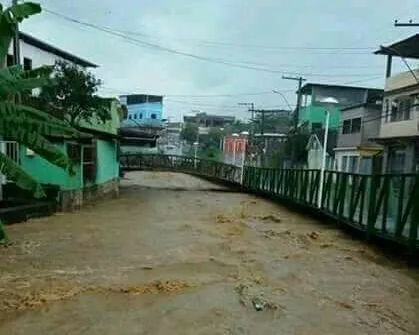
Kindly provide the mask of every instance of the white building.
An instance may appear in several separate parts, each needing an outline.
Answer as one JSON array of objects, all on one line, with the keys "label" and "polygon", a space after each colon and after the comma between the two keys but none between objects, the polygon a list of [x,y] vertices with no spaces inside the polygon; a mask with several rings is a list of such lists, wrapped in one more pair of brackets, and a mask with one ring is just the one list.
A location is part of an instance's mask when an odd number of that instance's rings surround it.
[{"label": "white building", "polygon": [[[20,32],[20,62],[24,67],[25,70],[36,68],[45,65],[54,65],[55,62],[59,60],[70,62],[85,69],[90,68],[97,68],[97,65],[71,53],[54,46],[30,35],[22,32]],[[13,44],[11,44],[7,58],[7,66],[13,65]]]},{"label": "white building", "polygon": [[[74,64],[83,69],[92,68],[97,68],[97,65],[71,53],[63,50],[43,41],[28,34],[20,32],[20,62],[24,67],[25,70],[29,70],[35,68],[46,65],[54,65],[57,60],[65,61]],[[0,141],[0,151],[8,156],[15,161],[18,162],[19,158],[18,146],[16,142],[12,141]],[[11,43],[7,58],[7,66],[13,65],[13,43]],[[0,185],[6,182],[6,181],[0,173]],[[1,197],[1,186],[0,188],[0,199]]]},{"label": "white building", "polygon": [[419,171],[419,70],[417,67],[402,73],[392,74],[392,57],[401,57],[414,60],[419,60],[419,33],[404,40],[395,43],[387,47],[382,47],[374,53],[387,56],[386,80],[384,96],[384,102],[381,117],[381,127],[377,141],[384,145],[384,171],[392,173],[408,173]]}]

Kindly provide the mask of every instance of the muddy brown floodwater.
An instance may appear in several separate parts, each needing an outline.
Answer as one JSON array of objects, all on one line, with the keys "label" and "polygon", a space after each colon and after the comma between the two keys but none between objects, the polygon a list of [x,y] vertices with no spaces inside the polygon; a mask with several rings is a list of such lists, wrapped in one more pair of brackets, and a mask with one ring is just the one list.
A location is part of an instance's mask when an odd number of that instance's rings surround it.
[{"label": "muddy brown floodwater", "polygon": [[14,243],[12,247],[0,250],[0,334],[119,334],[305,334],[315,335],[338,334],[419,334],[419,271],[392,260],[336,229],[267,201],[249,195],[229,192],[210,183],[181,174],[135,172],[122,181],[121,199],[102,202],[72,214],[60,214],[8,227],[8,235]]}]

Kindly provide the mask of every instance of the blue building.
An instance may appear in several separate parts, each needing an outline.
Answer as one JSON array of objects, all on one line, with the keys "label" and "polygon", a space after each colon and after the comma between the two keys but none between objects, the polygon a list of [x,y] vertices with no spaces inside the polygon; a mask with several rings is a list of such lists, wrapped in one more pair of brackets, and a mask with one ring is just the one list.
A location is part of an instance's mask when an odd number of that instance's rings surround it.
[{"label": "blue building", "polygon": [[120,103],[126,106],[128,111],[126,118],[123,122],[123,127],[133,127],[156,128],[161,128],[163,124],[162,122],[163,106],[163,97],[155,95],[135,94],[131,95],[120,96]]}]

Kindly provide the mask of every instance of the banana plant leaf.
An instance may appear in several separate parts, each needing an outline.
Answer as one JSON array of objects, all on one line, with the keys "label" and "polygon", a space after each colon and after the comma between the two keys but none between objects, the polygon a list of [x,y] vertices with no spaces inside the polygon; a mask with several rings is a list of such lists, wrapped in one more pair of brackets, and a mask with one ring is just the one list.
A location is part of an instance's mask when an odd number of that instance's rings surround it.
[{"label": "banana plant leaf", "polygon": [[12,37],[15,31],[16,23],[18,23],[32,15],[37,14],[41,12],[41,7],[38,3],[27,2],[26,3],[18,4],[11,7],[3,11],[3,8],[0,4],[0,60],[1,64],[4,64],[7,56],[9,46],[11,42]]},{"label": "banana plant leaf", "polygon": [[16,65],[9,67],[0,69],[0,97],[6,98],[10,96],[10,95],[22,93],[22,92],[42,87],[46,85],[52,85],[54,82],[50,76],[52,72],[53,67],[43,67],[34,71],[24,71],[21,65]]},{"label": "banana plant leaf", "polygon": [[40,184],[34,180],[31,176],[24,171],[21,167],[8,157],[2,153],[0,153],[0,173],[6,175],[8,179],[16,183],[17,186],[21,188],[29,191],[33,194],[35,198],[41,198],[46,196]]},{"label": "banana plant leaf", "polygon": [[3,129],[3,136],[8,137],[21,144],[29,148],[49,162],[55,165],[64,169],[68,169],[71,173],[72,169],[72,163],[68,156],[64,153],[59,150],[41,135],[39,133],[30,131],[18,126],[20,124],[12,122],[9,127]]},{"label": "banana plant leaf", "polygon": [[45,136],[68,136],[75,137],[79,136],[79,132],[63,121],[48,114],[27,106],[8,102],[0,102],[0,135],[6,136],[5,133],[12,125],[38,133]]}]

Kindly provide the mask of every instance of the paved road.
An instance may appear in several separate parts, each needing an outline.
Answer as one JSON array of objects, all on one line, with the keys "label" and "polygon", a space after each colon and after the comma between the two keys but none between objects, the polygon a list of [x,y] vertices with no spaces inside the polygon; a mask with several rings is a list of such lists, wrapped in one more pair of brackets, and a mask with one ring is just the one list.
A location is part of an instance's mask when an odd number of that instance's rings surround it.
[{"label": "paved road", "polygon": [[9,227],[8,232],[15,244],[10,249],[0,249],[0,334],[119,334],[306,334],[315,335],[338,334],[419,334],[419,272],[387,258],[363,244],[332,228],[276,205],[249,195],[224,192],[216,186],[186,175],[165,173],[130,173],[124,181],[120,199],[103,202],[72,214],[61,214]]}]

